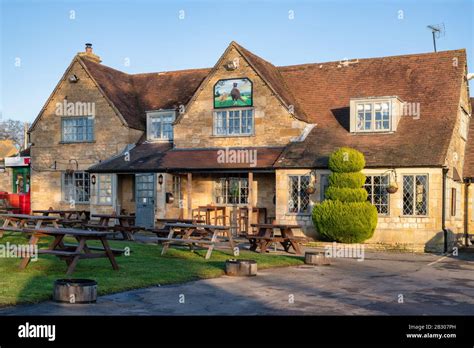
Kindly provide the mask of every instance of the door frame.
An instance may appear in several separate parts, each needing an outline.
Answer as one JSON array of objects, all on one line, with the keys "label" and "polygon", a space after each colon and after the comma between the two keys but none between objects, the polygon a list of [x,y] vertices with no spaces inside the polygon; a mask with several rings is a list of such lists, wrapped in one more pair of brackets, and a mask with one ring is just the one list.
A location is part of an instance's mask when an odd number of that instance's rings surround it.
[{"label": "door frame", "polygon": [[137,186],[139,182],[138,178],[141,176],[146,176],[150,175],[153,176],[153,217],[151,223],[151,224],[154,228],[155,224],[155,219],[157,204],[157,178],[156,173],[135,173],[135,188],[134,186],[135,194],[135,213],[138,218],[138,214],[139,210],[138,208],[139,202],[139,197],[137,189]]}]

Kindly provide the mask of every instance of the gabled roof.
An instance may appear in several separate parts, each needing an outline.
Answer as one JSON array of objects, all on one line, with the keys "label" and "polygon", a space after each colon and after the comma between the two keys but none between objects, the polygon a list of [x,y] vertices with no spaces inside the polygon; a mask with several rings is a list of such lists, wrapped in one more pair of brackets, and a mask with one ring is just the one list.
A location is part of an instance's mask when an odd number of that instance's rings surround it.
[{"label": "gabled roof", "polygon": [[474,115],[474,98],[470,98],[471,108],[473,114],[471,114],[470,125],[469,129],[467,145],[465,155],[465,162],[464,166],[463,175],[466,178],[470,178],[474,179],[474,119],[473,121]]},{"label": "gabled roof", "polygon": [[[302,143],[290,143],[277,163],[277,167],[326,167],[330,153],[341,146],[353,147],[364,153],[368,167],[389,167],[442,166],[445,161],[449,144],[451,140],[458,111],[462,85],[466,64],[466,50],[454,50],[442,52],[367,59],[361,59],[356,63],[345,66],[337,62],[280,67],[280,71],[295,96],[303,106],[311,121],[318,124]],[[408,103],[420,103],[420,118],[405,116],[401,118],[396,132],[389,134],[350,134],[349,129],[350,116],[349,107],[350,99],[356,97],[397,96]]]},{"label": "gabled roof", "polygon": [[127,74],[103,65],[92,60],[80,57],[87,67],[87,69],[125,119],[129,127],[145,130],[146,120],[146,116],[145,111],[163,109],[176,109],[181,105],[185,105],[192,96],[198,86],[211,69],[195,69],[155,73],[135,74]]},{"label": "gabled roof", "polygon": [[243,55],[260,76],[268,85],[274,91],[276,96],[281,99],[287,108],[293,105],[293,113],[295,117],[303,121],[308,122],[308,117],[304,109],[289,87],[286,81],[283,77],[279,69],[269,62],[259,57],[233,41],[231,44]]}]

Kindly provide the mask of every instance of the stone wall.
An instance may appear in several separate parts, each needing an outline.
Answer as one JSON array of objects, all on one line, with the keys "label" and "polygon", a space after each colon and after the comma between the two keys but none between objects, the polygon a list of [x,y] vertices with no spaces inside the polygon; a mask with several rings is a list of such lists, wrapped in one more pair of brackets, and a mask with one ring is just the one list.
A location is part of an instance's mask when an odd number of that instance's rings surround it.
[{"label": "stone wall", "polygon": [[[60,208],[65,208],[69,207],[69,202],[62,202],[61,195],[61,174],[68,168],[81,171],[122,151],[128,143],[136,143],[143,132],[138,130],[128,128],[116,114],[114,110],[100,92],[80,63],[74,61],[71,66],[71,70],[66,74],[66,79],[61,81],[58,88],[45,108],[35,126],[31,131],[30,138],[33,145],[31,149],[32,165],[31,192],[32,190],[32,209],[44,209],[49,207]],[[56,108],[56,103],[62,103],[65,98],[69,102],[86,102],[95,103],[94,133],[95,137],[93,142],[85,143],[61,143],[61,116],[57,115]],[[75,83],[68,83],[67,77],[73,74],[79,77],[79,81]],[[88,209],[90,204],[80,204],[81,208]]]},{"label": "stone wall", "polygon": [[[174,143],[177,148],[204,147],[219,147],[272,146],[284,146],[294,137],[300,135],[306,124],[294,118],[273,94],[264,82],[247,63],[233,47],[224,58],[221,65],[217,67],[215,74],[211,76],[206,85],[196,94],[196,98],[180,118],[174,128]],[[255,126],[253,136],[213,136],[213,88],[216,82],[221,79],[235,78],[246,77],[253,82],[253,102]],[[223,64],[238,57],[240,64],[236,70],[230,72],[224,68]]]},{"label": "stone wall", "polygon": [[0,191],[3,192],[7,192],[11,193],[12,191],[12,177],[13,173],[11,168],[5,168],[5,172],[0,172]]},{"label": "stone wall", "polygon": [[[441,250],[443,246],[442,219],[442,168],[397,168],[397,184],[399,188],[396,193],[389,195],[389,215],[379,215],[377,228],[372,238],[366,243],[374,243],[398,245],[403,248],[419,250]],[[283,223],[294,223],[302,225],[304,233],[309,237],[317,238],[317,234],[312,223],[310,212],[303,214],[288,213],[288,174],[308,174],[310,170],[278,170],[276,175],[277,179],[277,221]],[[428,174],[428,216],[404,216],[402,212],[403,206],[403,174]],[[449,194],[451,187],[457,188],[457,213],[454,217],[450,215],[451,198],[448,194],[446,199],[447,221],[447,227],[449,231],[449,243],[450,247],[454,246],[461,238],[464,230],[463,223],[463,212],[464,206],[462,196],[462,184],[449,179],[446,186]],[[312,207],[320,201],[321,193],[321,175],[331,173],[327,170],[316,170],[317,181],[315,185],[316,192],[310,196]],[[389,169],[366,169],[362,171],[367,175],[381,175]],[[394,182],[393,175],[390,180]]]}]

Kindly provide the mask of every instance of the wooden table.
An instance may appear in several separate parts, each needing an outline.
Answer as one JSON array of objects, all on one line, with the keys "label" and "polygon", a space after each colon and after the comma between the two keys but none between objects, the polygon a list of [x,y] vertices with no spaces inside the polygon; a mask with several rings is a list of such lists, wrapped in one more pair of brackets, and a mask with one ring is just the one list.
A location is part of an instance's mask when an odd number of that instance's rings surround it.
[{"label": "wooden table", "polygon": [[85,210],[73,210],[75,209],[67,210],[62,210],[49,209],[45,210],[33,210],[32,213],[35,214],[40,214],[44,216],[48,216],[51,214],[55,215],[59,215],[62,219],[70,220],[74,219],[87,221],[88,220],[90,216],[90,212]]},{"label": "wooden table", "polygon": [[[80,259],[90,259],[104,257],[108,258],[114,270],[118,270],[119,268],[114,256],[123,254],[123,250],[111,249],[106,238],[111,232],[91,231],[87,231],[79,229],[67,228],[46,228],[35,229],[24,228],[23,231],[31,235],[29,244],[34,249],[41,237],[48,236],[53,236],[54,240],[47,249],[42,249],[38,250],[38,254],[54,255],[65,261],[68,267],[66,275],[71,275],[74,271]],[[64,236],[73,236],[77,241],[78,245],[68,245],[63,242]],[[29,255],[23,258],[20,264],[20,269],[25,269],[29,264],[31,256]],[[87,242],[91,240],[99,240],[104,248],[87,246]]]},{"label": "wooden table", "polygon": [[[214,213],[214,225],[217,225],[218,219],[223,218],[223,222],[224,226],[226,222],[226,207],[224,206],[214,206],[209,205],[205,206],[199,206],[197,209],[198,219],[202,218],[201,217],[201,212],[204,215],[206,224],[211,224],[211,213]],[[222,215],[219,216],[217,212],[221,211]]]},{"label": "wooden table", "polygon": [[233,251],[235,247],[232,235],[228,227],[224,226],[196,224],[174,223],[168,223],[164,226],[169,230],[168,236],[164,238],[158,237],[158,240],[162,242],[163,246],[162,253],[160,254],[164,255],[171,244],[188,245],[192,252],[196,246],[207,250],[205,258],[209,259],[215,246],[215,244],[218,240],[218,232],[226,232],[229,244]]},{"label": "wooden table", "polygon": [[[135,222],[136,216],[132,215],[126,215],[104,214],[92,214],[91,217],[99,218],[99,225],[87,224],[83,226],[94,229],[96,227],[100,230],[112,230],[116,231],[121,232],[124,239],[129,240],[134,240],[133,233],[138,231],[142,229],[141,227],[135,226]],[[116,224],[112,226],[109,225],[111,219],[118,220],[119,224]]]},{"label": "wooden table", "polygon": [[194,219],[174,218],[158,218],[157,220],[156,218],[156,222],[165,224],[168,223],[183,223],[188,224],[199,223],[203,223],[206,221],[202,219]]},{"label": "wooden table", "polygon": [[[262,253],[266,252],[269,245],[276,242],[281,244],[286,252],[289,252],[289,248],[292,247],[296,253],[296,254],[301,255],[302,251],[299,245],[307,239],[303,237],[295,237],[293,233],[293,229],[301,229],[301,226],[297,225],[273,224],[251,224],[251,226],[256,228],[259,232],[255,235],[247,233],[246,237],[250,243],[250,250],[255,252],[258,247]],[[272,233],[274,229],[280,229],[280,236],[276,236]]]},{"label": "wooden table", "polygon": [[63,226],[67,227],[71,227],[75,225],[80,225],[89,220],[90,216],[90,212],[85,210],[56,210],[51,208],[46,210],[33,210],[32,213],[35,214],[40,214],[44,216],[50,216],[50,214],[57,215],[61,218],[60,222]]},{"label": "wooden table", "polygon": [[[0,217],[4,219],[3,225],[0,229],[0,237],[4,236],[3,235],[3,231],[11,231],[22,232],[22,228],[29,228],[33,227],[37,229],[44,227],[43,224],[52,224],[54,228],[58,228],[59,217],[41,216],[36,215],[16,214],[0,214]],[[31,226],[32,223],[35,226]]]}]

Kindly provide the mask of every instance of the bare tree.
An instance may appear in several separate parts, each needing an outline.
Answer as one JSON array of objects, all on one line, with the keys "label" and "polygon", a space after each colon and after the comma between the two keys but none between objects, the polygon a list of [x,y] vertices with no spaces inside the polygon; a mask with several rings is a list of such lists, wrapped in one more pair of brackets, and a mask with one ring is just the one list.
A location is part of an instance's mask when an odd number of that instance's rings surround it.
[{"label": "bare tree", "polygon": [[23,148],[24,142],[24,125],[21,121],[9,119],[2,121],[0,119],[0,140],[12,140],[17,145],[21,148]]}]

